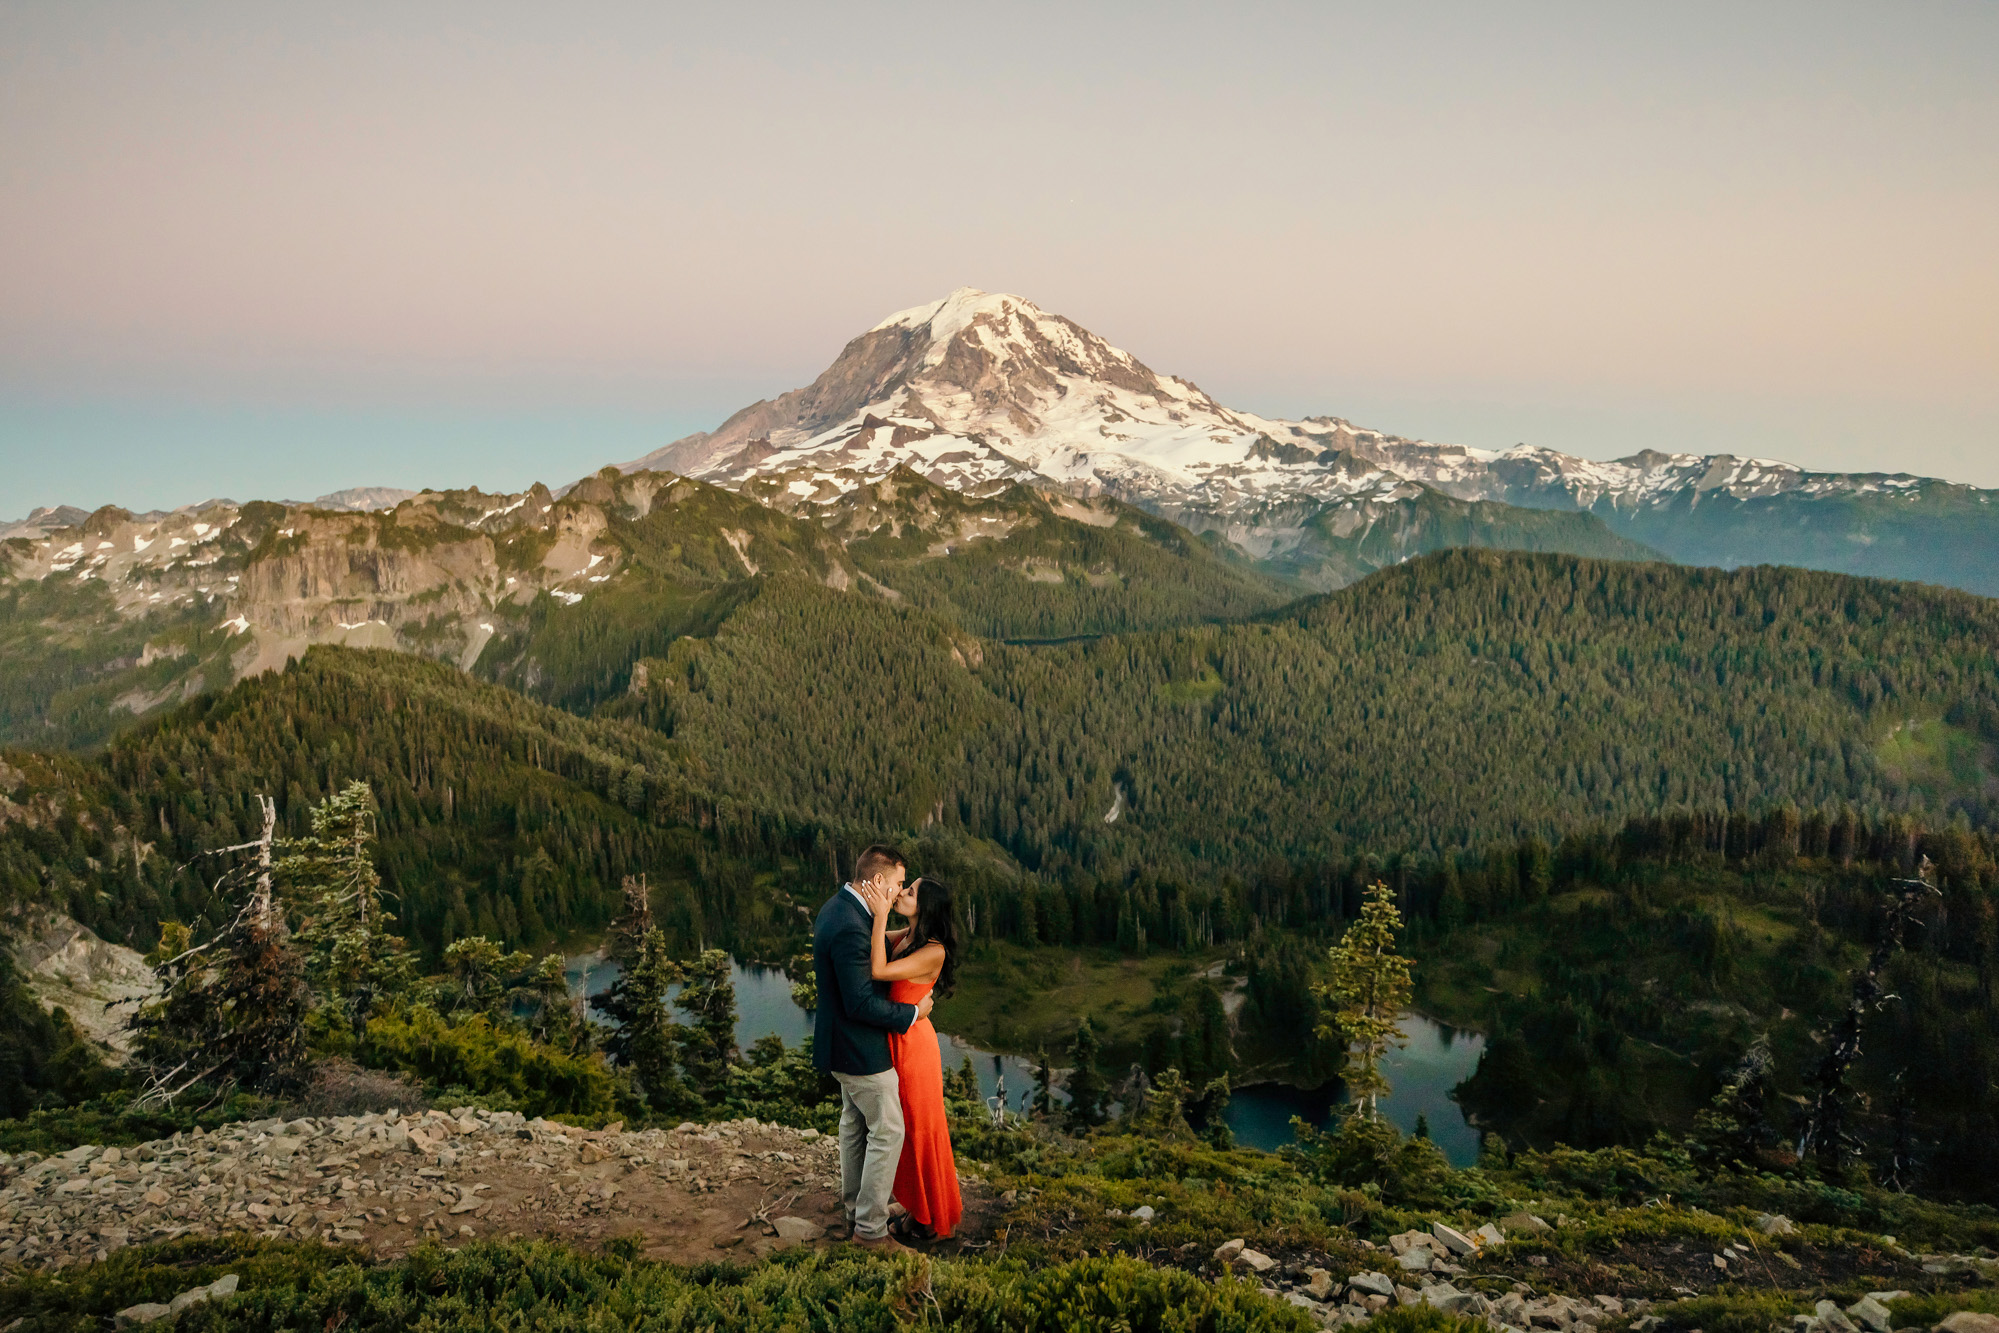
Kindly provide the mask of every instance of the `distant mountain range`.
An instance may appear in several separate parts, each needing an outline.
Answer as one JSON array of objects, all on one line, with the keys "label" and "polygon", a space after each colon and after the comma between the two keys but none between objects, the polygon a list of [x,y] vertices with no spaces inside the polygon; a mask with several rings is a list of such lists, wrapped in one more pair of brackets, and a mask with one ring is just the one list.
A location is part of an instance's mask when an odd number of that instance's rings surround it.
[{"label": "distant mountain range", "polygon": [[[1078,495],[1109,494],[1200,532],[1211,532],[1315,587],[1330,587],[1434,544],[1423,534],[1443,529],[1458,543],[1633,556],[1643,547],[1680,563],[1735,565],[1773,563],[1934,582],[1999,596],[1999,493],[1902,473],[1824,474],[1769,460],[1647,451],[1605,463],[1529,446],[1493,451],[1404,439],[1326,416],[1286,422],[1224,407],[1186,379],[1161,375],[1091,332],[1020,297],[969,290],[889,317],[851,342],[813,384],[741,410],[712,432],[689,436],[623,466],[679,471],[795,508],[826,503],[868,478],[905,464],[938,484],[977,494],[1009,483],[1054,486]],[[1519,509],[1592,516],[1603,524],[1528,518]],[[1374,554],[1356,557],[1350,538],[1363,531],[1374,539]],[[1439,504],[1442,499],[1504,507],[1471,512]]]},{"label": "distant mountain range", "polygon": [[0,743],[87,744],[129,720],[286,662],[319,642],[436,656],[566,707],[588,708],[627,685],[632,663],[681,635],[712,632],[760,579],[795,578],[924,613],[977,655],[976,639],[1049,640],[1244,619],[1435,550],[1470,547],[1701,564],[1785,563],[1999,592],[1999,527],[1988,492],[1910,476],[1815,474],[1774,462],[1648,453],[1604,464],[1528,447],[1497,453],[1399,439],[1328,417],[1282,422],[1224,408],[1188,381],[1160,375],[1095,335],[1018,297],[967,291],[891,317],[851,342],[814,384],[740,411],[720,427],[554,491],[540,484],[515,494],[360,487],[304,502],[214,500],[173,510],[47,508],[0,528]]}]

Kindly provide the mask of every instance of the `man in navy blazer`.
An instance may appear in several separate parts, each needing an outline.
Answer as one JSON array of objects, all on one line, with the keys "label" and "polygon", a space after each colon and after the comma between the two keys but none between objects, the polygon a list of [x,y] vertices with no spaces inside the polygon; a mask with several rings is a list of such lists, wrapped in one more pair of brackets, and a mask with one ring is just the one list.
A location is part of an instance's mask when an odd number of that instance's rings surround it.
[{"label": "man in navy blazer", "polygon": [[819,1069],[830,1072],[840,1086],[842,1108],[839,1131],[843,1202],[852,1238],[869,1249],[904,1251],[888,1232],[890,1198],[904,1137],[899,1085],[886,1038],[887,1032],[903,1033],[932,1007],[928,994],[917,1006],[887,1000],[887,984],[873,981],[870,955],[874,914],[856,885],[871,885],[899,894],[907,872],[906,860],[892,848],[876,845],[865,849],[857,860],[853,879],[822,906],[814,925],[813,954],[819,996],[814,1029],[814,1060]]}]

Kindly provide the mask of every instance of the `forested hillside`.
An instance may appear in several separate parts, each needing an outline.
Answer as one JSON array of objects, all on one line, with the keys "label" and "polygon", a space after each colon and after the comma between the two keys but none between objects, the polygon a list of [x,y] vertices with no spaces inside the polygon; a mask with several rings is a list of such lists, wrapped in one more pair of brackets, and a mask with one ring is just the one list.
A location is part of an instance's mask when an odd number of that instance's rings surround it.
[{"label": "forested hillside", "polygon": [[112,938],[148,943],[162,919],[218,925],[208,850],[242,843],[257,835],[256,794],[273,795],[288,831],[302,834],[307,808],[353,779],[368,782],[381,808],[381,871],[411,944],[434,957],[454,939],[481,933],[510,946],[544,944],[607,922],[623,875],[648,874],[661,901],[661,924],[682,949],[722,940],[753,953],[767,940],[792,941],[795,912],[780,882],[823,883],[823,858],[786,877],[787,853],[812,851],[813,830],[778,827],[698,794],[676,745],[639,726],[587,721],[469,679],[449,666],[393,653],[324,648],[279,674],[259,677],[119,737],[105,754],[87,759],[9,753],[0,769],[0,872],[9,904],[47,900]]},{"label": "forested hillside", "polygon": [[1195,628],[1042,647],[966,644],[919,612],[776,584],[705,640],[684,639],[648,668],[646,692],[618,705],[675,737],[720,793],[807,817],[882,828],[942,827],[997,841],[1031,868],[1111,874],[1168,867],[1187,874],[1363,848],[1420,850],[1475,846],[1679,807],[1726,808],[1852,802],[1864,810],[1919,810],[1986,823],[1997,809],[1991,746],[1999,736],[1999,603],[1945,590],[1781,569],[1715,571],[1490,552],[1455,552],[1421,559],[1253,624]]},{"label": "forested hillside", "polygon": [[[669,621],[601,614],[545,688],[576,703],[602,698],[590,721],[420,659],[331,649],[132,731],[50,787],[111,815],[75,826],[76,848],[39,854],[73,887],[86,919],[138,939],[161,917],[205,911],[196,852],[244,840],[252,793],[277,794],[288,819],[351,777],[372,783],[384,808],[384,870],[406,898],[408,930],[429,951],[472,932],[525,943],[600,924],[620,877],[644,871],[687,903],[674,918],[690,940],[777,933],[778,888],[823,884],[841,845],[878,836],[922,836],[996,885],[1028,876],[1120,886],[1167,877],[1182,885],[1353,855],[1485,848],[1666,810],[1854,807],[1873,818],[1900,810],[1987,826],[1999,804],[1999,616],[1992,602],[1942,590],[1786,570],[1708,571],[1513,554],[1453,553],[1413,562],[1266,619],[1026,648],[980,639],[936,612],[786,576],[725,583],[680,602],[684,635],[630,669],[614,665]],[[83,891],[110,871],[82,869],[89,857],[131,879],[107,900]],[[120,861],[114,828],[153,856]],[[12,767],[33,777],[54,761],[16,758]]]}]

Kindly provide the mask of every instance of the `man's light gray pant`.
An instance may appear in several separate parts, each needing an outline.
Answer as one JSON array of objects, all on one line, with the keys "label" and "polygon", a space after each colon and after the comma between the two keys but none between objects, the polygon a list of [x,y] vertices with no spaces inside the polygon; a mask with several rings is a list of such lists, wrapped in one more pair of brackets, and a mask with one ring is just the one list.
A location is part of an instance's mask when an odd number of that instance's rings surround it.
[{"label": "man's light gray pant", "polygon": [[892,1069],[872,1075],[833,1073],[841,1089],[841,1113],[839,1133],[843,1205],[856,1239],[878,1240],[888,1235],[890,1199],[905,1133],[897,1073]]}]

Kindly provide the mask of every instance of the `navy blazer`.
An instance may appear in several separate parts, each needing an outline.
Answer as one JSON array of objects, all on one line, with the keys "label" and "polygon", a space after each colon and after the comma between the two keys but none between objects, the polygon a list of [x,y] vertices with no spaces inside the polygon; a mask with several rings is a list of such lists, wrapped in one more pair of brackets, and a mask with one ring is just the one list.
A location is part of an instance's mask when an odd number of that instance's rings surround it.
[{"label": "navy blazer", "polygon": [[873,981],[871,963],[872,916],[852,892],[843,886],[821,909],[814,924],[813,949],[818,995],[814,1032],[814,1064],[822,1071],[860,1075],[883,1073],[892,1067],[886,1033],[905,1033],[916,1019],[916,1006],[887,1000],[888,984]]}]

